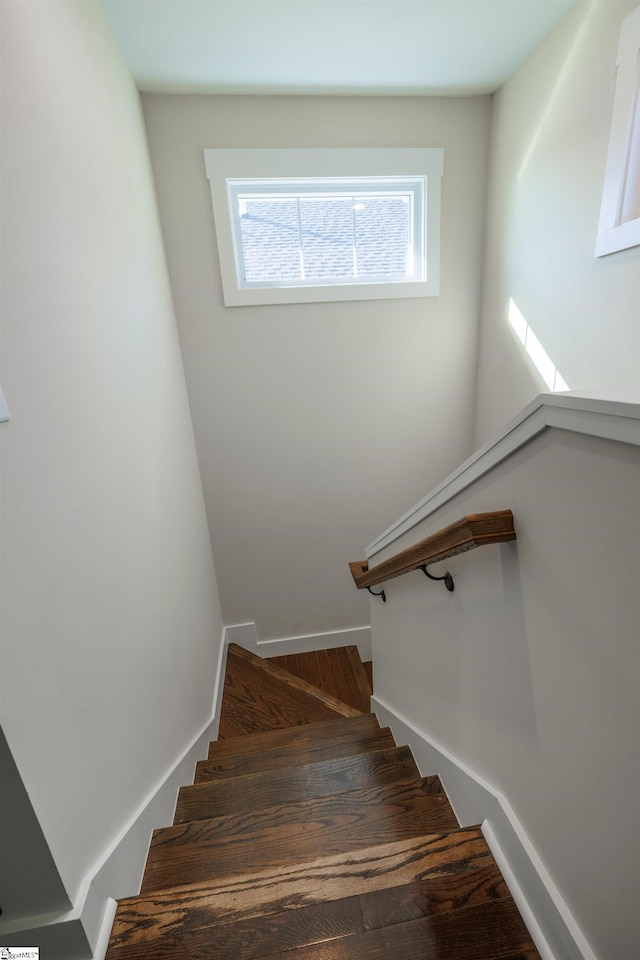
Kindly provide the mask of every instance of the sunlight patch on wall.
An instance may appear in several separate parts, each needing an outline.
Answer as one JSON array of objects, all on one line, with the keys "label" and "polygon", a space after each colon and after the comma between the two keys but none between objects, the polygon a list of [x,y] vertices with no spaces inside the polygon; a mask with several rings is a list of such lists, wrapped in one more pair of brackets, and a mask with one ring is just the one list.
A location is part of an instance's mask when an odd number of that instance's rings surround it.
[{"label": "sunlight patch on wall", "polygon": [[553,88],[548,98],[547,103],[542,115],[536,125],[530,142],[522,160],[517,175],[518,180],[522,179],[530,160],[536,149],[540,137],[547,127],[548,122],[556,107],[558,99],[565,89],[577,58],[580,52],[596,12],[594,5],[586,14],[576,33]]},{"label": "sunlight patch on wall", "polygon": [[571,389],[562,376],[513,300],[510,298],[508,317],[509,323],[529,356],[551,392],[567,391]]}]

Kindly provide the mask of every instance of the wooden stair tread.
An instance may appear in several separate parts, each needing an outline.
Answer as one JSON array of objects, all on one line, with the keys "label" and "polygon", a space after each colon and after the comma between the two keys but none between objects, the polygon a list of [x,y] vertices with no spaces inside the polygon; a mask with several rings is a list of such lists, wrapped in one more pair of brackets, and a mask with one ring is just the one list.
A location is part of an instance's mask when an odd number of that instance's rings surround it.
[{"label": "wooden stair tread", "polygon": [[274,729],[340,717],[359,716],[363,712],[349,706],[330,694],[309,684],[267,660],[261,658],[234,644],[229,644],[220,720],[219,739],[270,729]]},{"label": "wooden stair tread", "polygon": [[290,950],[263,954],[264,960],[363,960],[388,960],[391,956],[398,960],[461,960],[540,960],[538,953],[512,899],[508,897],[497,901],[470,906],[454,911],[383,927]]},{"label": "wooden stair tread", "polygon": [[208,758],[213,759],[236,756],[243,754],[259,753],[265,750],[287,745],[316,743],[323,740],[355,735],[362,732],[379,729],[379,724],[374,714],[369,714],[361,716],[344,718],[277,729],[245,736],[235,737],[210,743]]},{"label": "wooden stair tread", "polygon": [[336,697],[344,702],[365,713],[370,711],[370,698],[372,691],[356,645],[338,648],[333,648],[299,654],[293,654],[270,658],[270,661],[298,677]]},{"label": "wooden stair tread", "polygon": [[310,799],[360,788],[392,783],[395,779],[419,778],[419,773],[409,747],[393,747],[395,748],[319,762],[303,766],[286,767],[270,771],[202,782],[180,789],[176,808],[177,822],[204,817],[199,811],[206,809],[204,816],[213,817],[233,813],[244,813],[267,806]]},{"label": "wooden stair tread", "polygon": [[406,785],[360,790],[296,804],[287,804],[257,813],[252,817],[232,816],[191,822],[155,831],[151,843],[141,889],[145,893],[173,886],[206,881],[214,877],[239,875],[269,866],[273,868],[308,861],[312,858],[367,848],[375,844],[449,831],[459,826],[446,797],[423,794],[419,780]]},{"label": "wooden stair tread", "polygon": [[430,797],[448,802],[437,777],[421,778],[412,776],[401,779],[396,779],[389,783],[379,783],[373,786],[356,786],[348,791],[296,801],[287,801],[267,806],[260,805],[250,811],[231,813],[214,817],[186,818],[174,821],[173,827],[205,820],[218,820],[225,830],[234,836],[254,830],[263,830],[272,828],[285,818],[290,818],[287,822],[303,822],[311,812],[325,809],[324,805],[339,805],[340,798],[344,797],[347,808],[357,802],[372,802],[376,799],[390,801],[396,796],[401,800],[410,796],[423,797]]},{"label": "wooden stair tread", "polygon": [[[221,800],[217,792],[207,790],[208,782],[181,788],[172,825],[201,820],[209,819],[226,815],[220,813]],[[420,782],[422,794],[434,796],[445,795],[439,777],[435,775],[417,780],[414,772],[408,774],[399,767],[397,779],[378,777],[378,789],[386,785],[402,787],[406,784]],[[253,814],[259,815],[275,807],[291,803],[299,804],[313,801],[316,797],[294,800],[284,799],[242,812],[241,816],[247,818]],[[357,777],[352,776],[344,784],[344,792],[351,792],[363,787]],[[227,805],[231,810],[231,816],[238,811]],[[408,770],[414,769],[410,764]]]},{"label": "wooden stair tread", "polygon": [[295,765],[306,765],[324,760],[336,759],[361,753],[367,753],[395,747],[395,742],[389,728],[378,729],[369,732],[322,741],[318,743],[306,745],[297,744],[278,747],[255,754],[242,754],[236,757],[228,757],[199,761],[196,765],[194,782],[199,783],[205,781],[277,769]]},{"label": "wooden stair tread", "polygon": [[154,924],[141,941],[124,924],[125,916],[119,911],[122,932],[113,945],[106,960],[173,960],[186,941],[192,956],[206,958],[222,957],[226,960],[254,960],[276,950],[289,950],[331,938],[346,936],[505,897],[509,892],[494,861],[485,866],[467,868],[463,863],[455,873],[291,910],[229,922],[211,922],[206,911],[192,911],[174,915],[170,929],[158,930]]},{"label": "wooden stair tread", "polygon": [[435,883],[441,878],[450,878],[464,872],[487,869],[495,863],[479,827],[469,827],[443,834],[385,844],[343,855],[319,858],[313,862],[249,873],[241,877],[220,879],[203,884],[185,885],[121,900],[117,909],[112,936],[112,946],[161,940],[184,926],[208,926],[259,917],[423,881]]}]

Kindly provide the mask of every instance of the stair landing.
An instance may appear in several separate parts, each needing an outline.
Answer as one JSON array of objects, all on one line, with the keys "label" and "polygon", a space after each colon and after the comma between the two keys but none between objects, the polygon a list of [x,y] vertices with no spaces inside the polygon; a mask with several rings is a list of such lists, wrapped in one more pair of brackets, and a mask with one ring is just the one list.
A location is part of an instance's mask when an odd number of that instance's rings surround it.
[{"label": "stair landing", "polygon": [[370,713],[370,698],[373,692],[370,680],[356,646],[347,646],[342,648],[320,650],[301,654],[289,655],[271,658],[271,662],[281,667],[294,675],[327,692],[364,713]]},{"label": "stair landing", "polygon": [[[344,657],[342,651],[320,651],[331,656],[318,658],[323,667],[321,681],[326,686],[318,686],[282,668],[275,658],[265,660],[231,643],[227,656],[227,663],[218,736],[220,740],[255,733],[345,717],[359,716],[363,713],[364,697],[354,673],[354,664],[360,661],[356,646]],[[341,699],[333,692],[337,688],[349,696],[349,702]],[[305,659],[296,657],[296,663],[303,663]],[[338,681],[343,672],[345,677]]]}]

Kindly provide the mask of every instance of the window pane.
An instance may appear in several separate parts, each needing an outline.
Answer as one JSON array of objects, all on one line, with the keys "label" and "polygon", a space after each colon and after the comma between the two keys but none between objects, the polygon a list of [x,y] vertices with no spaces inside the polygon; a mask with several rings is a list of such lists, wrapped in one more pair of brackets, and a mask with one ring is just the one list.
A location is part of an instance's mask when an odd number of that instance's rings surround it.
[{"label": "window pane", "polygon": [[395,197],[357,197],[354,205],[356,217],[357,276],[403,276],[413,272],[413,263],[408,270],[408,255],[410,239],[411,206],[409,196]]},{"label": "window pane", "polygon": [[242,246],[245,269],[246,282],[296,281],[301,279],[298,215],[296,199],[245,199],[238,197]]},{"label": "window pane", "polygon": [[315,198],[300,198],[300,216],[302,231],[302,246],[305,278],[310,280],[325,281],[354,276],[354,265],[353,202],[351,197],[321,197]]},{"label": "window pane", "polygon": [[625,223],[640,217],[640,52],[636,69],[635,89],[634,94],[635,98],[630,115],[630,123],[627,161],[624,173],[624,184],[622,198],[620,222]]}]

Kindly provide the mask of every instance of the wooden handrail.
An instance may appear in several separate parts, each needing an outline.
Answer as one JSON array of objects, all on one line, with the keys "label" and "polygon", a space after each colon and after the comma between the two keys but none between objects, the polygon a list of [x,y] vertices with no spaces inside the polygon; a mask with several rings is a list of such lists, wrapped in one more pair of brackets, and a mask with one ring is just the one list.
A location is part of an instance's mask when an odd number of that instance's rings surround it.
[{"label": "wooden handrail", "polygon": [[422,567],[487,544],[511,541],[516,539],[511,509],[493,512],[469,515],[461,519],[370,569],[367,560],[348,563],[357,589],[368,588]]}]

